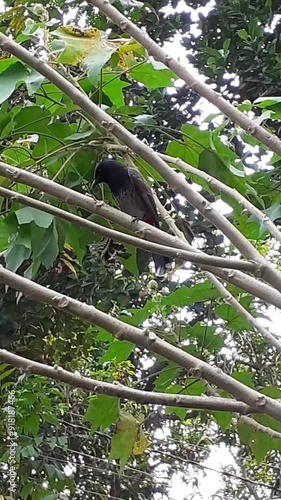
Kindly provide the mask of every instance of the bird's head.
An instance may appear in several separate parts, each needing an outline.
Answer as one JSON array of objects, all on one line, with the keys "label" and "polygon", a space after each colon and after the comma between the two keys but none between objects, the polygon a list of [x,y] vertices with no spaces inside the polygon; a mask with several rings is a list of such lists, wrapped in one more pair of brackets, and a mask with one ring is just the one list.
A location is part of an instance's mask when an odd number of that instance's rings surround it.
[{"label": "bird's head", "polygon": [[91,187],[93,191],[97,185],[104,182],[105,183],[109,185],[110,185],[113,178],[117,172],[119,170],[123,170],[124,166],[120,164],[113,160],[102,160],[97,167],[95,171],[95,175],[94,180]]}]

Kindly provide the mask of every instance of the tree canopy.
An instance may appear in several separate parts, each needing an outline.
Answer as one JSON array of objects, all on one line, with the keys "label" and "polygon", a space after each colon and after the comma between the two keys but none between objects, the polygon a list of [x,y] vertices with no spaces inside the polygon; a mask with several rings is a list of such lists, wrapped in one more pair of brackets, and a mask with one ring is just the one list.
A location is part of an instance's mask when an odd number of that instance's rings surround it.
[{"label": "tree canopy", "polygon": [[[225,0],[184,2],[121,0],[113,4],[98,0],[63,2],[59,0],[40,3],[5,1],[0,16],[0,396],[1,400],[0,447],[0,497],[28,500],[103,499],[267,499],[280,497],[281,406],[280,367],[281,340],[278,325],[281,303],[280,242],[280,173],[281,143],[278,138],[280,114],[280,6],[278,1]],[[138,170],[154,193],[161,222],[160,230],[121,212],[105,183],[90,191],[96,166],[103,158],[112,158]],[[155,278],[151,252],[171,257],[175,266],[161,279]]]}]

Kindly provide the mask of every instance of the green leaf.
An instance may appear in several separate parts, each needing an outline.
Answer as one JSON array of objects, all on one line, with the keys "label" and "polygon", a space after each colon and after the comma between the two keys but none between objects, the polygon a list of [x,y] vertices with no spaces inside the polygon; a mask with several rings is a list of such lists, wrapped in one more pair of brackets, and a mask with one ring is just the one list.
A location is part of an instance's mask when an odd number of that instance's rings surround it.
[{"label": "green leaf", "polygon": [[[110,74],[103,74],[102,81],[103,82],[102,91],[110,100],[112,104],[118,108],[124,106],[124,102],[123,89],[131,85],[123,81],[118,78],[114,78],[114,75]],[[121,110],[118,111],[121,113]]]},{"label": "green leaf", "polygon": [[12,373],[15,371],[15,368],[9,368],[9,369],[0,374],[0,381],[5,379],[6,378]]},{"label": "green leaf", "polygon": [[94,133],[94,129],[92,127],[91,129],[84,132],[78,132],[71,135],[65,138],[65,140],[73,141],[80,140],[86,138],[90,136]]},{"label": "green leaf", "polygon": [[234,224],[245,237],[250,240],[260,240],[264,239],[266,233],[261,231],[262,227],[259,223],[251,221],[252,217],[248,217],[246,214],[240,215],[236,213],[235,216]]},{"label": "green leaf", "polygon": [[132,351],[135,345],[131,343],[126,341],[122,341],[114,340],[110,345],[107,351],[106,352],[99,360],[100,363],[104,363],[108,361],[114,360],[118,363],[122,361],[127,360]]},{"label": "green leaf", "polygon": [[115,110],[116,114],[126,115],[131,116],[137,116],[143,113],[144,107],[140,106],[134,106],[124,105]]},{"label": "green leaf", "polygon": [[[202,395],[202,393],[205,393],[205,388],[203,383],[195,380],[196,379],[188,379],[187,383],[187,387],[184,388],[180,385],[173,385],[167,388],[166,392],[170,394],[194,395]],[[180,419],[183,423],[187,412],[187,408],[171,407],[170,406],[166,408],[166,414],[176,414]]]},{"label": "green leaf", "polygon": [[0,74],[6,71],[8,67],[9,67],[18,63],[19,62],[15,57],[11,57],[6,59],[1,59],[0,62]]},{"label": "green leaf", "polygon": [[25,278],[32,280],[36,277],[37,273],[39,270],[41,263],[42,262],[38,259],[34,259],[33,261],[27,269],[25,270],[24,275]]},{"label": "green leaf", "polygon": [[[32,496],[32,500],[56,500],[57,498],[57,493],[50,493],[52,492],[45,490],[47,489],[41,489],[41,488],[33,492]],[[58,473],[58,469],[56,469],[57,471]]]},{"label": "green leaf", "polygon": [[228,51],[231,41],[231,39],[229,38],[225,40],[224,39],[223,45],[223,49],[225,53]]},{"label": "green leaf", "polygon": [[[77,129],[77,125],[72,126],[64,123],[53,123],[41,130],[40,127],[38,131],[39,139],[34,148],[33,153],[33,157],[36,158],[56,150],[60,146],[65,143],[65,138],[73,134]],[[42,135],[40,135],[41,131]],[[54,161],[54,157],[52,160]]]},{"label": "green leaf", "polygon": [[27,224],[33,221],[36,225],[42,228],[48,228],[52,223],[54,218],[55,217],[51,215],[34,208],[29,207],[25,207],[20,209],[15,212],[18,220],[19,225],[20,224]]},{"label": "green leaf", "polygon": [[45,268],[47,269],[51,266],[58,255],[59,251],[57,235],[54,224],[46,230],[44,235],[43,240],[39,241],[35,251],[34,248],[34,258],[40,259]]},{"label": "green leaf", "polygon": [[230,422],[231,423],[233,416],[231,413],[226,412],[222,412],[216,411],[218,412],[212,412],[212,414],[217,423],[220,427],[223,432],[225,432],[229,426]]},{"label": "green leaf", "polygon": [[147,88],[152,89],[167,87],[171,87],[174,85],[172,81],[176,78],[173,72],[167,69],[156,70],[151,63],[147,63],[129,70],[129,76],[133,79],[144,84]]},{"label": "green leaf", "polygon": [[137,126],[155,126],[157,125],[157,121],[155,119],[152,115],[144,114],[137,116],[134,120]]},{"label": "green leaf", "polygon": [[193,149],[195,149],[199,152],[207,148],[210,148],[212,143],[212,137],[209,131],[204,131],[193,125],[189,124],[184,124],[180,129],[183,135],[186,145],[188,146],[192,145]]},{"label": "green leaf", "polygon": [[251,372],[247,371],[242,371],[236,372],[236,371],[232,373],[232,377],[236,380],[249,387],[254,388],[253,379],[253,375]]},{"label": "green leaf", "polygon": [[265,433],[258,431],[257,431],[255,435],[255,437],[250,444],[251,449],[258,463],[259,463],[265,458],[266,454],[270,451],[272,451],[272,439],[269,438]]},{"label": "green leaf", "polygon": [[[166,150],[166,154],[175,158],[179,158],[183,160],[184,162],[193,166],[196,167],[198,166],[199,157],[199,153],[197,150],[198,148],[193,147],[191,143],[190,145],[183,144],[179,141],[171,141],[168,145]],[[171,166],[172,168],[176,168],[172,165]]]},{"label": "green leaf", "polygon": [[30,495],[33,490],[34,486],[34,484],[33,482],[29,482],[25,484],[21,490],[21,496],[23,500],[26,500],[29,495]]},{"label": "green leaf", "polygon": [[179,374],[181,370],[181,369],[176,366],[176,364],[171,362],[163,369],[157,377],[155,381],[155,387],[156,391],[162,392],[166,390],[176,378]]},{"label": "green leaf", "polygon": [[46,471],[49,478],[49,479],[53,479],[56,475],[56,470],[55,465],[54,467],[51,463],[50,465],[46,464],[45,463],[44,469],[45,467],[45,471]]},{"label": "green leaf", "polygon": [[83,62],[83,66],[84,66],[90,81],[93,85],[97,84],[101,69],[102,69],[116,49],[115,47],[108,45],[103,45],[101,44],[98,50],[94,52],[85,58]]},{"label": "green leaf", "polygon": [[225,164],[215,152],[207,149],[200,154],[198,168],[218,179],[225,184],[230,187],[234,188],[241,193],[245,195],[246,188],[243,182],[230,172],[230,167],[232,166],[227,167]]},{"label": "green leaf", "polygon": [[270,218],[270,220],[274,221],[277,219],[281,218],[281,207],[279,203],[278,204],[274,203],[274,204],[269,207],[269,208],[265,210],[266,215]]},{"label": "green leaf", "polygon": [[[276,399],[281,399],[281,390],[274,386],[266,386],[268,387],[264,387],[260,392],[271,398]],[[278,425],[280,428],[277,429],[281,431],[281,425],[279,422],[278,424]]]},{"label": "green leaf", "polygon": [[116,426],[116,430],[111,442],[110,460],[120,460],[120,473],[121,473],[129,458],[133,451],[134,445],[137,439],[139,430],[139,422],[130,414],[126,412],[120,412],[119,419]]},{"label": "green leaf", "polygon": [[11,65],[4,71],[0,75],[0,103],[1,103],[8,99],[15,89],[29,74],[26,68],[19,62]]},{"label": "green leaf", "polygon": [[93,241],[93,235],[87,231],[81,228],[77,232],[77,227],[69,225],[67,229],[66,240],[65,238],[65,243],[69,243],[73,248],[77,258],[78,262],[81,263],[85,253],[86,246]]},{"label": "green leaf", "polygon": [[175,291],[171,293],[167,296],[162,297],[161,302],[162,306],[178,306],[178,307],[191,304],[197,302],[203,302],[209,300],[213,300],[219,296],[219,294],[215,288],[208,282],[204,282],[196,285],[192,287],[183,286],[179,288]]},{"label": "green leaf", "polygon": [[128,315],[120,314],[119,319],[126,323],[137,326],[140,325],[156,311],[157,305],[154,301],[147,301],[145,305],[142,309],[128,309],[127,311]]},{"label": "green leaf", "polygon": [[42,419],[46,422],[55,426],[58,427],[59,423],[58,419],[57,418],[53,413],[45,411],[43,411],[42,415]]},{"label": "green leaf", "polygon": [[5,254],[5,260],[7,269],[13,272],[16,272],[23,262],[29,258],[31,253],[30,249],[22,245],[12,245],[7,251]]},{"label": "green leaf", "polygon": [[246,30],[245,29],[241,29],[237,31],[238,36],[242,39],[245,40],[247,40],[249,36]]},{"label": "green leaf", "polygon": [[30,73],[26,76],[24,81],[25,81],[27,89],[29,95],[32,95],[38,90],[45,79],[46,78],[36,71],[37,70],[32,69]]},{"label": "green leaf", "polygon": [[171,415],[171,414],[175,415],[179,418],[181,422],[183,422],[187,413],[187,408],[175,407],[167,406],[165,412],[167,415]]},{"label": "green leaf", "polygon": [[223,347],[224,342],[220,336],[216,334],[215,327],[204,325],[198,323],[191,327],[187,327],[181,328],[178,334],[179,336],[179,340],[182,341],[186,339],[195,339],[198,347],[207,349],[210,351],[214,350],[218,350]]},{"label": "green leaf", "polygon": [[230,306],[226,304],[221,304],[216,307],[215,311],[217,316],[221,318],[226,321],[227,321],[227,328],[228,328],[233,331],[251,331],[252,327]]},{"label": "green leaf", "polygon": [[24,133],[30,134],[34,133],[36,134],[40,134],[40,132],[48,134],[48,124],[51,118],[50,112],[48,110],[44,110],[38,106],[27,106],[29,107],[22,108],[20,112],[17,113],[14,119],[15,124],[15,128],[14,132],[21,135],[26,134]]},{"label": "green leaf", "polygon": [[6,223],[4,218],[0,218],[0,252],[7,249],[8,245],[10,232],[8,227]]},{"label": "green leaf", "polygon": [[119,406],[119,402],[118,398],[102,395],[98,395],[98,396],[90,398],[90,402],[85,415],[84,414],[83,420],[84,422],[89,421],[92,423],[91,428],[91,433],[94,433],[99,427],[102,431],[106,429],[116,422],[118,416]]},{"label": "green leaf", "polygon": [[136,252],[136,248],[129,245],[126,245],[126,247],[130,253],[130,255],[127,259],[120,257],[120,262],[122,262],[124,266],[131,274],[135,276],[139,276],[139,270],[137,265]]},{"label": "green leaf", "polygon": [[40,420],[39,416],[34,409],[31,414],[26,418],[24,420],[23,427],[24,425],[24,430],[26,433],[30,433],[34,435],[34,436],[38,434]]},{"label": "green leaf", "polygon": [[[22,169],[23,168],[27,166],[34,165],[35,165],[35,161],[31,158],[29,150],[24,148],[23,145],[20,147],[14,148],[16,147],[12,146],[9,148],[5,149],[1,155],[3,159],[7,161],[9,164],[17,166],[20,164]],[[13,124],[12,120],[10,123]],[[1,123],[0,125],[0,130],[1,128]]]}]

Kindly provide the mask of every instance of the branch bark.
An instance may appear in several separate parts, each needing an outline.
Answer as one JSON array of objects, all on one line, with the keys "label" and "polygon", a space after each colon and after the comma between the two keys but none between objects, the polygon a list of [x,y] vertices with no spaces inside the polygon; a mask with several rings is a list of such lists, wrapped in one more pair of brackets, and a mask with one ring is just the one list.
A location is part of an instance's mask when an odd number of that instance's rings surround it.
[{"label": "branch bark", "polygon": [[[262,335],[262,336],[268,343],[268,344],[277,349],[277,352],[281,353],[281,342],[265,328],[260,324],[258,320],[251,315],[235,298],[224,286],[211,272],[205,271],[205,275],[214,286],[219,291],[220,295],[224,298],[226,303],[233,307],[233,309],[251,325],[255,331]],[[156,196],[155,195],[155,199],[157,207],[163,220],[165,220],[169,227],[176,236],[184,241],[186,241],[184,234],[180,231],[173,220],[169,215]],[[195,251],[201,252],[196,249]]]},{"label": "branch bark", "polygon": [[[50,214],[60,218],[94,233],[100,234],[106,237],[111,238],[126,244],[130,244],[148,251],[153,251],[176,258],[180,257],[199,264],[203,262],[210,262],[210,265],[215,265],[215,262],[225,265],[225,263],[230,267],[234,268],[236,263],[238,269],[242,263],[246,268],[252,264],[248,263],[244,263],[240,261],[228,260],[210,256],[195,252],[183,251],[141,240],[140,239],[105,227],[48,204],[28,197],[22,194],[0,187],[0,196],[4,197]],[[236,300],[213,275],[209,276],[207,272],[207,276],[225,299],[251,326],[260,333],[271,346],[276,348],[278,352],[281,352],[281,343],[263,327],[259,325],[258,321],[239,304]],[[168,220],[164,208],[159,201],[157,205],[160,212],[164,210],[164,217],[170,226],[172,219]],[[180,236],[181,232],[176,227],[174,223],[171,229],[177,231],[176,236]]]},{"label": "branch bark", "polygon": [[209,184],[211,188],[232,197],[236,201],[238,202],[241,207],[244,207],[247,212],[253,215],[268,231],[275,239],[281,243],[281,233],[274,223],[261,211],[246,199],[246,198],[233,188],[231,188],[212,176],[201,170],[197,169],[186,163],[181,159],[170,156],[160,153],[158,153],[161,158],[168,163],[173,164],[181,168],[186,172],[192,175],[200,178],[204,180]]},{"label": "branch bark", "polygon": [[[105,129],[129,147],[152,166],[174,190],[186,198],[200,213],[214,224],[238,249],[246,258],[259,264],[261,273],[264,279],[278,290],[281,291],[281,273],[268,263],[241,233],[221,214],[197,192],[193,191],[187,182],[183,182],[179,174],[175,172],[147,145],[135,137],[114,119],[108,115],[79,90],[43,61],[38,59],[28,51],[18,44],[14,42],[2,33],[0,33],[0,47],[5,51],[11,53],[43,75],[63,92],[76,104]],[[113,7],[113,13],[119,14],[117,10]],[[103,6],[106,4],[98,0],[96,1]],[[128,22],[124,17],[123,24]],[[111,5],[106,3],[107,8]],[[160,51],[163,50],[156,45]],[[226,101],[225,105],[230,106]],[[243,115],[244,119],[249,120]]]},{"label": "branch bark", "polygon": [[172,394],[150,392],[127,387],[119,383],[109,383],[88,378],[79,374],[72,373],[58,366],[55,367],[33,361],[4,350],[0,348],[0,361],[4,362],[28,373],[32,373],[44,376],[48,378],[64,382],[72,386],[97,394],[105,394],[109,396],[121,398],[137,402],[141,404],[151,404],[216,411],[222,411],[238,413],[244,415],[255,411],[242,402],[225,398],[202,396],[191,396]]},{"label": "branch bark", "polygon": [[[1,175],[19,183],[26,184],[51,195],[66,203],[80,207],[91,213],[95,213],[122,226],[130,231],[134,229],[136,234],[143,238],[174,248],[179,248],[194,252],[194,248],[180,238],[172,236],[142,221],[132,222],[132,217],[114,208],[109,206],[102,201],[98,201],[91,197],[82,194],[27,171],[0,162],[0,175]],[[215,274],[224,280],[236,286],[258,298],[281,309],[281,294],[269,286],[239,271],[220,269],[210,266],[205,266],[201,265],[201,268]]]},{"label": "branch bark", "polygon": [[63,210],[56,207],[5,188],[0,187],[0,196],[11,199],[16,202],[42,211],[69,222],[80,227],[82,227],[95,234],[96,233],[123,243],[128,244],[147,251],[156,253],[185,261],[189,261],[198,264],[202,264],[233,269],[238,269],[246,271],[255,272],[256,268],[254,263],[247,262],[236,259],[229,259],[212,256],[202,253],[190,252],[185,250],[174,248],[143,240],[134,236],[122,233],[118,231],[105,227]]},{"label": "branch bark", "polygon": [[161,47],[148,36],[146,32],[142,30],[130,21],[122,14],[107,0],[89,0],[87,1],[96,7],[123,30],[130,35],[137,41],[157,60],[163,63],[166,67],[170,69],[195,92],[206,99],[214,105],[226,116],[246,131],[246,133],[256,138],[281,157],[281,142],[277,136],[269,134],[267,131],[246,116],[241,112],[233,107],[232,105],[216,92],[212,90],[209,86],[192,76],[188,70],[175,59],[167,54]]},{"label": "branch bark", "polygon": [[281,439],[281,433],[261,424],[252,418],[243,415],[238,418],[238,423],[248,425],[253,428],[257,431],[259,431],[269,435],[272,439],[273,438]]},{"label": "branch bark", "polygon": [[246,386],[222,372],[222,370],[205,362],[200,360],[163,340],[159,339],[154,333],[146,330],[145,331],[127,324],[100,311],[92,306],[88,305],[44,287],[11,272],[0,266],[0,282],[18,290],[30,298],[49,304],[54,307],[76,316],[90,323],[93,323],[103,328],[109,332],[116,338],[120,340],[126,340],[140,346],[169,360],[174,362],[189,372],[193,377],[204,379],[229,393],[238,400],[243,402],[259,413],[262,412],[267,414],[281,422],[281,405],[278,401],[268,397]]}]

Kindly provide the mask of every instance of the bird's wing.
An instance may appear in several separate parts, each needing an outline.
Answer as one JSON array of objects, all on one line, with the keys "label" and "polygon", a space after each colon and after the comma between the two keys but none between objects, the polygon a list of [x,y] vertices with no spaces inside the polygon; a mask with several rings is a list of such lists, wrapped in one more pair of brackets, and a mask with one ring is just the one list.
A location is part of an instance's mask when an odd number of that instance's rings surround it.
[{"label": "bird's wing", "polygon": [[159,227],[158,215],[156,206],[151,190],[137,170],[133,168],[128,168],[129,178],[134,187],[138,194],[141,198],[147,211],[147,216],[151,218],[151,223],[157,227]]}]

